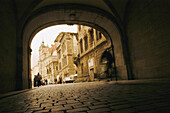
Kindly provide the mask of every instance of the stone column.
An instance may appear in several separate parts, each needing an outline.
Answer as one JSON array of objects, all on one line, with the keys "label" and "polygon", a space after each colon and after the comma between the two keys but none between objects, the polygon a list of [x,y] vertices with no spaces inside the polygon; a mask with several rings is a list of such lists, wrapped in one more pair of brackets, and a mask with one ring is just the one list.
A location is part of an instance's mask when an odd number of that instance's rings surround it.
[{"label": "stone column", "polygon": [[82,42],[83,48],[83,52],[85,52],[85,42],[84,38],[82,38]]},{"label": "stone column", "polygon": [[88,30],[87,37],[88,45],[88,49],[91,48],[90,42],[91,44],[91,36]]},{"label": "stone column", "polygon": [[28,69],[29,67],[28,74],[28,87],[31,88],[32,86],[32,79],[31,66],[31,55],[32,51],[31,47],[28,47],[28,56],[29,54],[28,61],[29,61],[28,64],[29,62],[28,67],[29,65]]}]

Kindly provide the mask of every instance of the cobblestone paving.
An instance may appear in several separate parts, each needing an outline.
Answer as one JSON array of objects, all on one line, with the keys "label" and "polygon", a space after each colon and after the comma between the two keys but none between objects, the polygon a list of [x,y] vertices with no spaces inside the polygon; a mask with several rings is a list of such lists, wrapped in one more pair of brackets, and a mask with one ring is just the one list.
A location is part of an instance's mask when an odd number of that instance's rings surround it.
[{"label": "cobblestone paving", "polygon": [[113,82],[90,82],[92,83],[87,83],[65,84],[61,85],[61,84],[54,85],[42,86],[26,92],[5,98],[0,100],[0,113],[24,113],[22,112],[31,113],[46,113],[50,112],[55,113],[71,113],[75,112],[88,113],[142,113],[166,113],[170,112],[170,84],[116,84]]}]

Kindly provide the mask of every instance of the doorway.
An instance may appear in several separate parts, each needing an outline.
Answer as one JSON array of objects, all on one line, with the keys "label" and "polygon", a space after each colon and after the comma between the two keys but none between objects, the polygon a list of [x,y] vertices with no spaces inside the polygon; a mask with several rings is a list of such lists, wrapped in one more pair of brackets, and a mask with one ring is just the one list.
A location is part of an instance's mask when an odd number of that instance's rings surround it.
[{"label": "doorway", "polygon": [[90,70],[90,81],[94,81],[94,68],[93,68],[91,69]]}]

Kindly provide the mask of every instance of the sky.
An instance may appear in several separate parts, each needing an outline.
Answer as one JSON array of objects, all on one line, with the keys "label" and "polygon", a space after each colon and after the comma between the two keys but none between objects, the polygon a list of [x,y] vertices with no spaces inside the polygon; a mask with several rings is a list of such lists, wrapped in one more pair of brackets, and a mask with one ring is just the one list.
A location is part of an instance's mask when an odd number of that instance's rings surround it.
[{"label": "sky", "polygon": [[38,64],[39,56],[39,48],[42,42],[43,40],[44,42],[44,43],[47,47],[47,43],[50,48],[52,43],[53,45],[54,43],[54,41],[61,31],[62,32],[72,32],[77,33],[77,25],[70,26],[66,25],[54,25],[56,26],[52,26],[44,29],[38,32],[34,37],[31,43],[32,54],[31,57],[31,68],[37,65]]}]

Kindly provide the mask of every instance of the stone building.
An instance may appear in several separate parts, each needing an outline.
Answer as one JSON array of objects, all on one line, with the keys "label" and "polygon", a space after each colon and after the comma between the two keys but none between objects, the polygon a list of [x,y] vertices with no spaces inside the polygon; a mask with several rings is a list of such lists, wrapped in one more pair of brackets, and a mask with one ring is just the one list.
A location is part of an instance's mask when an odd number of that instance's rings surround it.
[{"label": "stone building", "polygon": [[76,73],[76,65],[74,64],[74,60],[75,54],[76,56],[78,51],[77,46],[77,33],[61,32],[57,37],[55,41],[56,42],[58,43],[57,47],[56,51],[57,49],[57,55],[58,67],[58,71],[59,75],[62,75],[62,79],[63,78]]},{"label": "stone building", "polygon": [[57,69],[58,71],[57,55],[56,50],[55,52],[57,45],[57,43],[54,44],[54,46],[53,44],[51,48],[47,46],[44,45],[44,43],[43,41],[39,49],[39,59],[38,63],[39,67],[39,72],[41,76],[42,74],[42,79],[46,79],[49,81],[47,82],[54,83],[54,80],[58,73]]},{"label": "stone building", "polygon": [[78,46],[79,52],[75,62],[78,62],[76,63],[78,66],[78,80],[81,81],[93,81],[94,79],[101,78],[106,78],[106,76],[104,73],[106,67],[104,66],[106,65],[102,65],[100,61],[101,61],[101,57],[104,51],[107,49],[112,53],[111,44],[110,40],[105,38],[103,34],[99,31],[93,28],[87,26],[79,25],[78,26]]},{"label": "stone building", "polygon": [[31,59],[31,42],[35,34],[44,28],[55,25],[66,24],[72,25],[75,24],[80,24],[87,25],[100,30],[106,37],[111,39],[114,49],[117,72],[120,78],[125,80],[152,79],[165,79],[170,78],[170,51],[170,35],[169,31],[170,27],[170,17],[169,8],[170,0],[61,0],[63,1],[57,0],[1,0],[0,5],[0,13],[1,17],[0,20],[1,24],[0,31],[1,35],[0,56],[0,65],[1,79],[0,86],[5,86],[0,88],[0,93],[31,88],[31,67],[30,63]]}]

